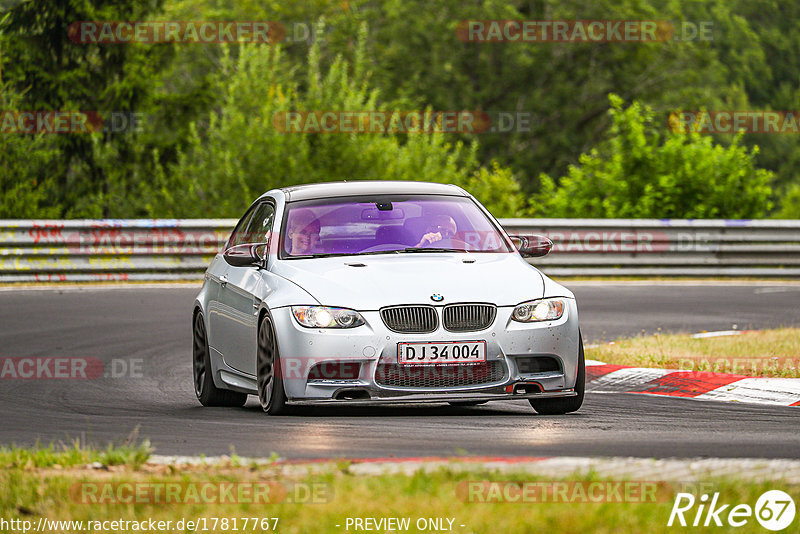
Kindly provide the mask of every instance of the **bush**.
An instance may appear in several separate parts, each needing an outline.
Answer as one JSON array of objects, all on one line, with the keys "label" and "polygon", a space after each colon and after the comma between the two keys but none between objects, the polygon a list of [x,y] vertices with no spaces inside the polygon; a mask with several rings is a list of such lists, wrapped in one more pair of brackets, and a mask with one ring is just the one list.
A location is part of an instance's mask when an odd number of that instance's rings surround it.
[{"label": "bush", "polygon": [[545,174],[541,175],[541,192],[536,196],[535,213],[542,216],[557,217],[642,218],[762,218],[771,207],[770,198],[772,173],[755,167],[756,146],[751,151],[740,145],[740,135],[727,147],[714,143],[711,137],[695,133],[665,132],[666,119],[658,125],[652,109],[637,102],[624,109],[618,96],[610,94],[612,124],[606,141],[580,157],[578,165],[570,166],[567,175],[557,182]]},{"label": "bush", "polygon": [[800,219],[800,184],[793,184],[787,188],[781,200],[780,208],[774,215],[775,218],[780,219]]}]

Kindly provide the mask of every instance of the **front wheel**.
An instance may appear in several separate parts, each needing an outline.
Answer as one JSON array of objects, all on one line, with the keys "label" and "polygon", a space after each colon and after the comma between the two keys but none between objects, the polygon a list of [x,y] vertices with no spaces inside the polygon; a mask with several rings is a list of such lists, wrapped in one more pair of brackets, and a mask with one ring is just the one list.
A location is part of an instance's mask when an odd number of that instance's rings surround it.
[{"label": "front wheel", "polygon": [[203,406],[220,406],[241,407],[246,403],[247,394],[218,388],[213,384],[212,369],[205,325],[202,313],[198,312],[195,316],[193,327],[193,378],[195,392],[198,399]]},{"label": "front wheel", "polygon": [[257,341],[257,376],[258,396],[263,410],[270,415],[278,415],[287,412],[287,400],[283,383],[280,358],[276,337],[270,315],[265,315],[260,322]]},{"label": "front wheel", "polygon": [[583,403],[585,387],[585,361],[583,344],[581,335],[579,333],[578,366],[578,370],[576,382],[574,389],[578,395],[574,397],[542,399],[530,399],[529,402],[536,412],[542,415],[559,415],[577,411]]}]

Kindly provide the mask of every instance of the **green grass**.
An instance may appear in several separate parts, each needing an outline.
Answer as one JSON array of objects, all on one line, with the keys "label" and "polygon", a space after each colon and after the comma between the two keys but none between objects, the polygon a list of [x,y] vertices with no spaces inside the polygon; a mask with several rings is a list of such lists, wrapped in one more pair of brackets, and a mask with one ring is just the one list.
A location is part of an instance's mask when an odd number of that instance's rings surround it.
[{"label": "green grass", "polygon": [[746,332],[733,336],[702,338],[693,338],[687,334],[660,334],[619,339],[610,344],[604,344],[586,349],[586,357],[611,364],[714,372],[766,377],[800,378],[800,328],[782,328],[769,330]]},{"label": "green grass", "polygon": [[[144,449],[134,451],[124,447],[95,450],[85,447],[70,446],[29,449],[3,448],[0,472],[0,518],[36,521],[42,516],[50,520],[172,520],[205,518],[210,529],[213,518],[238,518],[240,532],[266,532],[261,529],[241,528],[241,518],[279,518],[277,531],[283,533],[345,532],[347,518],[410,517],[413,525],[418,518],[454,518],[454,532],[473,533],[508,533],[549,532],[580,533],[675,532],[666,525],[678,487],[673,484],[662,486],[654,502],[556,503],[475,503],[465,499],[464,484],[470,481],[551,482],[555,480],[522,473],[499,473],[488,470],[461,472],[455,466],[413,474],[353,475],[349,462],[333,463],[322,475],[306,473],[290,477],[275,465],[239,466],[234,462],[219,466],[160,466],[139,463]],[[182,488],[229,483],[268,483],[287,490],[287,496],[313,494],[318,502],[289,502],[281,498],[272,503],[256,503],[247,498],[235,503],[198,502],[156,503],[147,501],[93,503],[80,500],[82,488],[108,488],[126,482],[156,487],[161,484],[180,483]],[[760,494],[771,489],[783,489],[800,503],[800,488],[777,482],[756,483],[727,479],[708,480],[706,488],[720,492],[720,502],[754,504]],[[120,462],[112,471],[80,467],[88,461]],[[607,480],[596,476],[570,476],[566,472],[561,480],[586,482]],[[752,520],[736,532],[763,532],[758,523]],[[217,528],[216,532],[233,532],[231,524],[228,529]]]},{"label": "green grass", "polygon": [[61,443],[27,448],[12,446],[0,446],[0,468],[5,470],[60,467],[62,468],[80,466],[95,463],[99,463],[104,466],[126,466],[137,469],[145,463],[151,454],[151,450],[148,442],[136,443],[125,443],[121,445],[109,444],[106,448],[100,449],[84,445],[78,439],[68,444]]}]

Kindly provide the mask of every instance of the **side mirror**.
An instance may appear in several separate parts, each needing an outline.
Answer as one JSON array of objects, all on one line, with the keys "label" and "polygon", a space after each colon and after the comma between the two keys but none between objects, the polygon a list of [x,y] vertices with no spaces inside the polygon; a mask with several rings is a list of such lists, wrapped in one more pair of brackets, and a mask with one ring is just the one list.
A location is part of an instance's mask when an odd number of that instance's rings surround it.
[{"label": "side mirror", "polygon": [[229,265],[239,267],[257,265],[261,263],[263,259],[257,250],[265,244],[257,244],[242,244],[233,246],[224,251],[223,256],[225,260]]},{"label": "side mirror", "polygon": [[554,245],[553,241],[548,238],[548,237],[540,235],[531,235],[529,236],[510,236],[515,246],[523,257],[542,257],[548,254]]}]

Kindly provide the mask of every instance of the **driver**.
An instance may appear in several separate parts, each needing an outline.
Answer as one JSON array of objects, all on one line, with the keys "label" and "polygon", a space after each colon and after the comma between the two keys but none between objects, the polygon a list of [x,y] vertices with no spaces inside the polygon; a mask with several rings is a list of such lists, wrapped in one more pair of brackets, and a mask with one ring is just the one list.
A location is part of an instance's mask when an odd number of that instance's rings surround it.
[{"label": "driver", "polygon": [[289,248],[288,252],[293,255],[302,255],[316,253],[318,248],[320,237],[320,223],[312,211],[308,209],[300,209],[292,213],[287,228],[287,235]]},{"label": "driver", "polygon": [[438,215],[433,218],[431,223],[427,228],[420,241],[414,246],[419,247],[427,246],[445,239],[452,239],[457,231],[457,226],[453,218],[447,215]]}]

